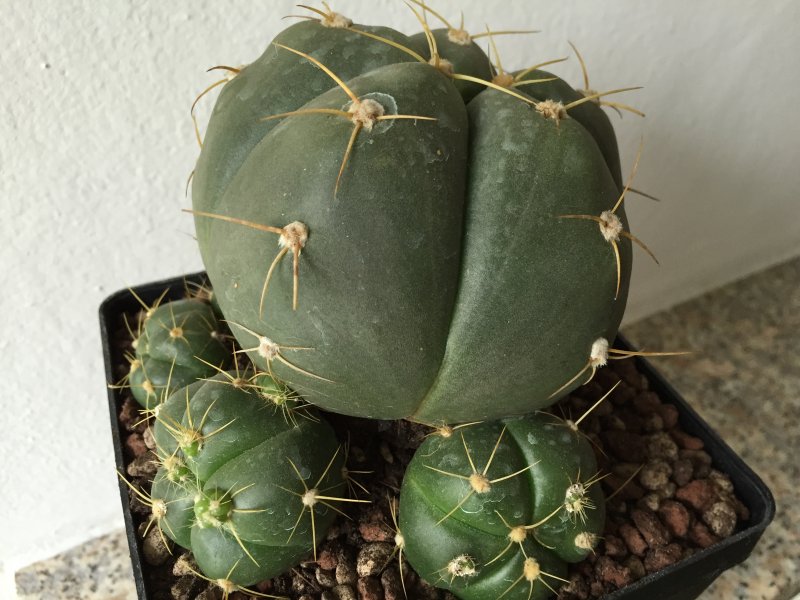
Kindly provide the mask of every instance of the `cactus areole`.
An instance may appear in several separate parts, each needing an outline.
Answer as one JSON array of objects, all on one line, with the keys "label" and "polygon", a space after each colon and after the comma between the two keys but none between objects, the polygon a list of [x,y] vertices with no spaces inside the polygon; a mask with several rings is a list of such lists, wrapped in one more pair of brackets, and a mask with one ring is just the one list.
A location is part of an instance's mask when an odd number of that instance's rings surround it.
[{"label": "cactus areole", "polygon": [[227,77],[210,119],[193,180],[193,213],[202,256],[226,321],[256,364],[287,382],[312,403],[332,412],[383,419],[409,418],[428,423],[454,423],[527,414],[552,403],[585,380],[596,340],[613,340],[625,307],[631,263],[631,245],[626,223],[616,142],[609,121],[598,104],[589,100],[569,108],[580,93],[553,76],[537,70],[503,74],[494,87],[465,85],[462,76],[486,79],[492,72],[485,54],[475,45],[444,44],[435,57],[416,40],[389,28],[353,25],[345,18],[300,21],[283,31],[257,60]]}]

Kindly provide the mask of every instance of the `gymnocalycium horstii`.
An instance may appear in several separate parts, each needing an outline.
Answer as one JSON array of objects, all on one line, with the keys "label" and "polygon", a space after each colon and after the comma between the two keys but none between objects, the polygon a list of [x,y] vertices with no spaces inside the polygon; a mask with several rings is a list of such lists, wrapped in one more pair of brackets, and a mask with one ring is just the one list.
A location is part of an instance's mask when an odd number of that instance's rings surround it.
[{"label": "gymnocalycium horstii", "polygon": [[313,410],[304,408],[293,418],[288,418],[274,397],[278,389],[290,400],[292,393],[263,373],[253,377],[237,372],[220,372],[211,378],[203,379],[178,390],[156,408],[153,432],[160,466],[146,501],[152,509],[151,523],[180,546],[190,549],[203,575],[230,592],[283,573],[315,550],[320,541],[338,512],[346,484],[343,451],[331,427]]},{"label": "gymnocalycium horstii", "polygon": [[[639,162],[624,179],[614,131],[603,107],[643,114],[610,96],[637,88],[591,91],[582,56],[573,48],[584,74],[584,89],[576,89],[542,68],[567,59],[535,60],[520,70],[505,70],[493,36],[521,31],[468,33],[419,0],[410,0],[423,32],[409,36],[388,27],[357,25],[325,4],[282,32],[251,65],[213,67],[225,75],[200,93],[191,109],[202,151],[192,176],[192,208],[200,250],[224,320],[253,365],[244,378],[193,350],[191,356],[214,370],[186,382],[155,408],[149,396],[140,401],[153,411],[160,468],[149,497],[154,522],[167,537],[192,550],[204,574],[229,591],[282,572],[313,551],[343,498],[347,474],[339,444],[316,410],[297,415],[272,397],[291,389],[323,410],[368,418],[412,420],[435,427],[410,464],[402,488],[395,544],[423,578],[465,599],[546,597],[565,579],[566,565],[592,552],[604,525],[604,502],[593,452],[575,423],[538,412],[587,381],[610,360],[640,354],[611,348],[626,305],[633,242],[651,251],[629,231],[624,206]],[[217,87],[220,93],[203,138],[193,113],[198,101]],[[445,28],[431,29],[428,19],[442,20]]]},{"label": "gymnocalycium horstii", "polygon": [[406,418],[427,423],[467,422],[526,414],[549,405],[585,381],[610,358],[623,357],[607,344],[614,339],[627,300],[633,236],[628,230],[624,207],[633,174],[623,181],[614,130],[601,107],[631,108],[606,98],[626,88],[602,93],[578,91],[540,67],[558,61],[531,59],[531,67],[507,72],[487,33],[495,64],[463,28],[429,29],[429,7],[417,1],[423,33],[410,37],[387,27],[359,25],[331,10],[313,9],[308,18],[283,30],[252,64],[225,69],[192,181],[192,211],[203,261],[231,330],[256,364],[301,390],[306,400],[333,412],[380,419]]}]

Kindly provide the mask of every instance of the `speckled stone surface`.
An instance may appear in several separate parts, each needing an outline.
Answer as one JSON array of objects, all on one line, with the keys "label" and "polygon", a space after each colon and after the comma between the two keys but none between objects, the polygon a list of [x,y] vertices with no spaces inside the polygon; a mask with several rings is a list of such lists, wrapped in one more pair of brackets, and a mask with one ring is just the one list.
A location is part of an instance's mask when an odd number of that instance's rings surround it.
[{"label": "speckled stone surface", "polygon": [[25,600],[136,600],[137,596],[133,580],[133,576],[124,529],[114,533],[91,540],[73,549],[46,560],[36,563],[21,570],[16,573],[17,599]]},{"label": "speckled stone surface", "polygon": [[[651,349],[692,349],[694,355],[657,359],[656,365],[677,389],[765,481],[774,493],[778,507],[777,516],[747,562],[724,573],[700,599],[705,600],[788,600],[800,592],[800,467],[793,453],[800,449],[800,257],[624,328],[624,332],[636,346]],[[124,531],[90,541],[71,551],[23,569],[15,575],[20,599],[132,600],[136,598]]]},{"label": "speckled stone surface", "polygon": [[777,516],[747,561],[723,574],[701,599],[787,600],[800,592],[800,462],[795,455],[800,448],[800,259],[795,259],[628,326],[623,331],[636,347],[651,349],[691,349],[694,355],[653,360],[656,366],[700,414],[767,484],[776,498]]}]

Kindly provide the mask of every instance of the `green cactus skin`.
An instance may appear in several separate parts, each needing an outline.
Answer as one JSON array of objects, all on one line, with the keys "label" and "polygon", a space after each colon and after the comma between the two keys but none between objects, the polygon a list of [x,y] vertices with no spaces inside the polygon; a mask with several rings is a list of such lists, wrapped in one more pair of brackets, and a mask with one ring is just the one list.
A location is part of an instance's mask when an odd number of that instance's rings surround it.
[{"label": "green cactus skin", "polygon": [[187,299],[164,303],[149,311],[144,321],[141,334],[135,342],[136,358],[132,361],[128,381],[133,397],[146,409],[152,409],[176,390],[204,377],[213,375],[230,361],[231,351],[224,343],[219,323],[211,306],[201,301]]},{"label": "green cactus skin", "polygon": [[590,553],[604,525],[604,499],[598,481],[595,457],[588,442],[566,422],[547,415],[538,414],[527,418],[445,429],[425,441],[416,452],[406,472],[401,491],[399,517],[405,555],[412,567],[429,583],[449,590],[463,600],[548,598],[566,576],[566,562],[578,562]]},{"label": "green cactus skin", "polygon": [[202,572],[212,580],[227,580],[239,586],[249,585],[284,572],[313,551],[336,516],[335,500],[344,493],[343,456],[332,428],[318,417],[289,420],[245,380],[233,373],[221,373],[212,378],[197,382],[177,391],[157,409],[154,436],[161,465],[153,483],[151,494],[155,520],[165,534],[178,544],[191,550]]},{"label": "green cactus skin", "polygon": [[[578,375],[605,363],[591,354],[598,340],[613,339],[624,311],[631,266],[631,248],[623,206],[617,206],[620,187],[592,132],[570,115],[547,116],[557,100],[537,104],[530,85],[515,90],[517,98],[487,88],[465,105],[454,81],[428,64],[402,62],[381,66],[365,62],[379,53],[381,60],[410,61],[409,55],[379,41],[310,22],[295,41],[295,25],[278,36],[280,43],[306,52],[321,46],[327,66],[343,78],[357,97],[378,100],[391,113],[432,117],[437,121],[391,120],[359,133],[339,176],[354,124],[336,115],[301,114],[258,124],[251,118],[298,110],[348,108],[349,98],[339,86],[315,97],[323,70],[292,52],[271,45],[259,61],[270,60],[279,66],[263,72],[259,62],[246,68],[221,92],[198,165],[193,190],[196,229],[203,259],[223,311],[242,347],[262,370],[271,369],[312,403],[332,412],[386,419],[409,418],[428,423],[463,422],[526,414],[552,403],[585,380]],[[297,222],[307,228],[294,256],[272,262],[290,238],[254,228],[252,224],[281,228]],[[233,84],[252,69],[248,90],[299,89],[275,102],[264,93],[255,101]],[[350,34],[361,38],[359,51],[336,40]],[[614,220],[614,232],[597,225],[601,214]],[[210,159],[224,167],[231,177],[217,175]],[[294,310],[295,271],[299,282],[299,303]],[[271,272],[268,291],[261,302],[267,271]]]}]

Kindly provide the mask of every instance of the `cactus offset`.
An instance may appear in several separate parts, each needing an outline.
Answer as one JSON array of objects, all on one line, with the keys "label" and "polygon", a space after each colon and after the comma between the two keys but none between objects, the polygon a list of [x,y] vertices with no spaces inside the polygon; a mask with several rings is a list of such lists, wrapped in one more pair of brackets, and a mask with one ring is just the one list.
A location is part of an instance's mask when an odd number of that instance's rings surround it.
[{"label": "cactus offset", "polygon": [[604,525],[605,510],[594,453],[582,435],[564,422],[545,414],[531,417],[463,427],[447,436],[431,435],[415,453],[404,478],[400,503],[400,528],[403,534],[405,555],[417,572],[430,583],[448,589],[462,599],[505,598],[546,598],[566,579],[566,562],[579,562],[591,552]]},{"label": "cactus offset", "polygon": [[161,465],[153,484],[150,501],[155,524],[176,543],[190,549],[206,577],[240,586],[250,585],[283,572],[314,551],[339,510],[336,505],[344,501],[343,454],[329,425],[317,418],[286,419],[279,407],[265,396],[284,388],[261,373],[257,383],[236,373],[222,373],[179,390],[157,409],[154,436]]},{"label": "cactus offset", "polygon": [[194,299],[184,299],[155,305],[146,309],[140,323],[140,332],[134,338],[135,356],[129,357],[130,367],[126,381],[135,399],[145,408],[152,409],[169,396],[172,392],[201,378],[213,375],[230,361],[231,352],[224,340],[220,325],[210,304]]}]

